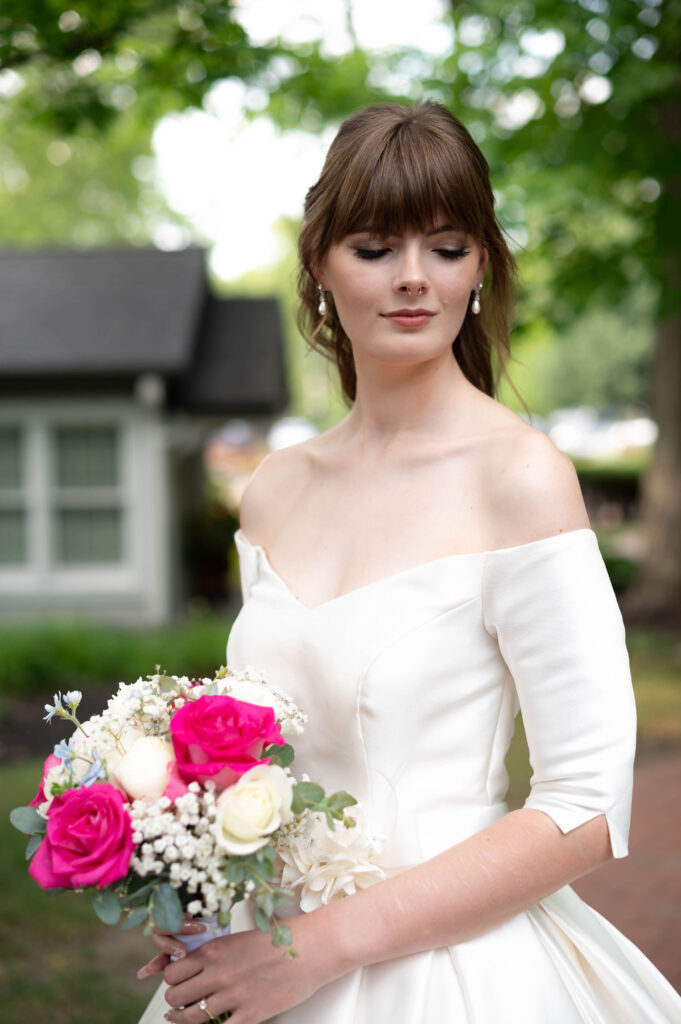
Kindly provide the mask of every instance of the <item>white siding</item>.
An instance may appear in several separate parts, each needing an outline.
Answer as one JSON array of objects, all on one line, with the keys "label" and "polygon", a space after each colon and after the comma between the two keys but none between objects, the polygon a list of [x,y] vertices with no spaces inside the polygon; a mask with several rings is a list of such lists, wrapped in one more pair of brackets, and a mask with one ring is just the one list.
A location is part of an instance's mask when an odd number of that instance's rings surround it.
[{"label": "white siding", "polygon": [[[0,425],[16,425],[25,432],[25,497],[28,513],[28,559],[24,565],[0,565],[0,618],[76,613],[119,622],[148,623],[164,621],[172,613],[169,558],[169,516],[171,497],[167,466],[167,428],[159,413],[129,401],[104,398],[98,399],[3,400],[0,410]],[[120,486],[103,488],[96,499],[104,505],[119,504],[122,517],[121,560],[109,563],[58,564],[55,556],[53,530],[54,431],[57,426],[81,426],[115,424],[120,442]],[[95,489],[73,490],[63,500],[87,505]]]}]

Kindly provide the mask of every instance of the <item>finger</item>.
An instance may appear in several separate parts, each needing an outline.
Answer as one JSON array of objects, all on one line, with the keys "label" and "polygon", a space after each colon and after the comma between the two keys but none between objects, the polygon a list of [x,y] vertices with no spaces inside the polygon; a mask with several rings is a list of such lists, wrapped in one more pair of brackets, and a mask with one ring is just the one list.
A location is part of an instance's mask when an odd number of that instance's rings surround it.
[{"label": "finger", "polygon": [[140,969],[137,973],[137,978],[141,980],[151,975],[161,972],[169,963],[169,957],[164,954],[159,954]]},{"label": "finger", "polygon": [[[164,979],[169,986],[177,986],[201,973],[203,968],[200,958],[193,954],[176,960],[168,964],[164,970]],[[189,1002],[194,1000],[186,1000]]]},{"label": "finger", "polygon": [[152,940],[155,946],[163,953],[176,958],[181,958],[187,955],[186,946],[176,938],[166,933],[161,933],[152,935]]},{"label": "finger", "polygon": [[[211,1021],[220,1020],[224,1015],[229,1013],[225,1005],[225,997],[218,992],[206,997],[203,1007],[200,1000],[193,1004],[182,1008],[178,1007],[169,1010],[165,1015],[165,1019],[173,1024],[207,1024]],[[227,1019],[231,1020],[231,1016]]]}]

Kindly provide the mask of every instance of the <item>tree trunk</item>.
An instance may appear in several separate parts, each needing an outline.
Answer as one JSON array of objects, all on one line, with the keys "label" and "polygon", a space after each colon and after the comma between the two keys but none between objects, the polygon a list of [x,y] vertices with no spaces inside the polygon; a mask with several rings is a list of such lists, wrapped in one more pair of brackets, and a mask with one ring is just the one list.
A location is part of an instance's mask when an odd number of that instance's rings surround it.
[{"label": "tree trunk", "polygon": [[659,326],[651,373],[651,411],[659,431],[651,465],[643,478],[641,506],[641,517],[647,549],[643,564],[632,585],[621,600],[623,615],[632,620],[681,627],[681,311],[677,310],[666,317]]}]

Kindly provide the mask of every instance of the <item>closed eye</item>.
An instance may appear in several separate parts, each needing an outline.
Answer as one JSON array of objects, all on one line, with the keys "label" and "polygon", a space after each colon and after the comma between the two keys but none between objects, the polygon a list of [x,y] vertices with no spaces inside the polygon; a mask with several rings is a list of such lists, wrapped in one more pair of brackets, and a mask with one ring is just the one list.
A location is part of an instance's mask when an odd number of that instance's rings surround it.
[{"label": "closed eye", "polygon": [[367,260],[377,259],[389,252],[388,248],[380,249],[366,249],[358,247],[354,247],[354,252],[357,258]]},{"label": "closed eye", "polygon": [[471,250],[468,248],[463,247],[458,249],[448,249],[446,248],[434,250],[440,255],[446,259],[451,260],[456,260],[461,259],[470,254]]}]

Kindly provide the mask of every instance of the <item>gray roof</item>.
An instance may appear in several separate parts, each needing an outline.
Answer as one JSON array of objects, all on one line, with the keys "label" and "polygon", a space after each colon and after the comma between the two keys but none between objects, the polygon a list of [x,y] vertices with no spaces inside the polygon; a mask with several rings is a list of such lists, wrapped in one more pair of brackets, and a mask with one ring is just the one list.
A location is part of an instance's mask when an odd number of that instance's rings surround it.
[{"label": "gray roof", "polygon": [[168,381],[170,405],[217,412],[281,411],[287,400],[278,307],[275,299],[215,299],[208,290],[204,253],[198,247],[172,252],[130,247],[117,249],[0,251],[0,391],[31,388],[33,393],[67,387],[119,389],[143,372],[157,373]]}]

